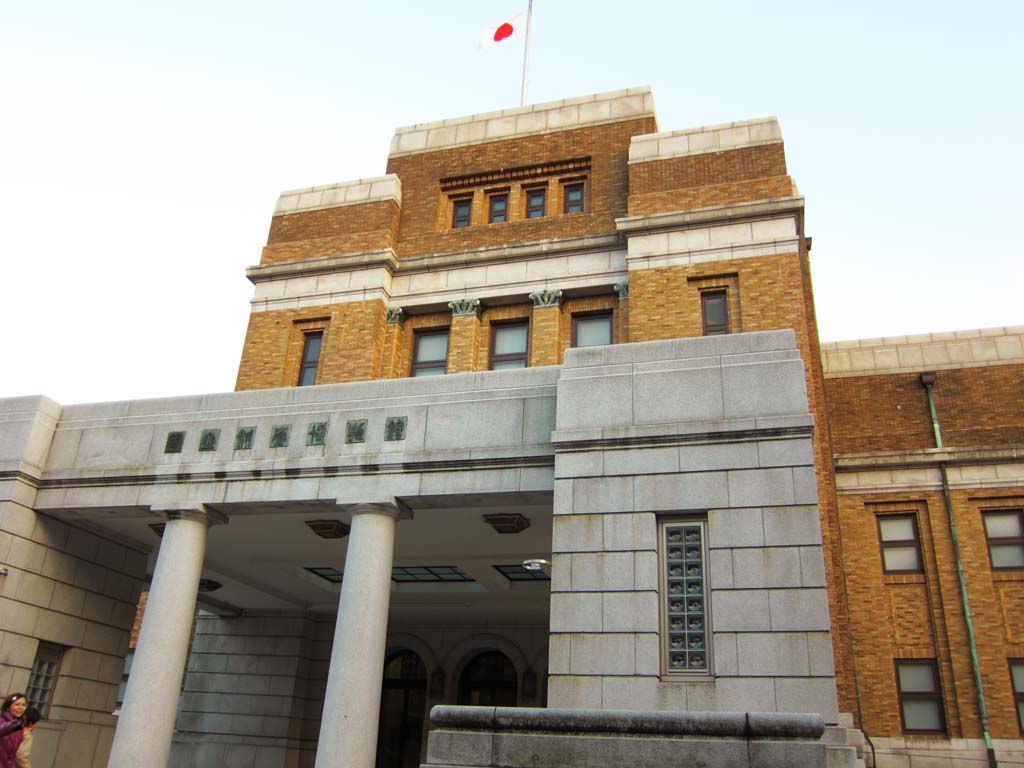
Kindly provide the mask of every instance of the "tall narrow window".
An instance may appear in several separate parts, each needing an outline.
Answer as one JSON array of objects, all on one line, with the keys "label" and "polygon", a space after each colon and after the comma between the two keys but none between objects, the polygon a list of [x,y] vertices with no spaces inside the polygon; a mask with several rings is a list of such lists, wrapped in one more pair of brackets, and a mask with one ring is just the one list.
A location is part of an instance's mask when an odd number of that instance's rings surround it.
[{"label": "tall narrow window", "polygon": [[415,377],[444,374],[446,370],[449,334],[448,329],[443,330],[418,332],[415,337],[415,344],[411,376]]},{"label": "tall narrow window", "polygon": [[492,325],[491,369],[496,370],[527,367],[528,327],[527,323]]},{"label": "tall narrow window", "polygon": [[725,290],[720,291],[706,291],[701,293],[703,331],[704,335],[729,334],[729,328],[727,294]]},{"label": "tall narrow window", "polygon": [[472,197],[453,199],[453,209],[452,228],[465,228],[470,226],[471,221]]},{"label": "tall narrow window", "polygon": [[945,722],[937,666],[935,660],[895,660],[898,697],[900,705],[903,729],[904,733],[945,733]]},{"label": "tall narrow window", "polygon": [[663,627],[666,631],[662,641],[662,666],[667,674],[691,673],[708,674],[710,667],[705,548],[706,524],[702,519],[662,522],[660,542]]},{"label": "tall narrow window", "polygon": [[573,347],[581,347],[612,344],[612,315],[608,313],[604,314],[573,316]]},{"label": "tall narrow window", "polygon": [[884,572],[890,573],[913,572],[920,572],[922,568],[921,552],[916,519],[916,515],[880,515],[877,520]]},{"label": "tall narrow window", "polygon": [[64,650],[62,646],[40,641],[38,646],[26,690],[26,698],[29,704],[38,708],[45,718],[48,714],[56,683]]},{"label": "tall narrow window", "polygon": [[1012,659],[1009,661],[1011,676],[1011,682],[1013,688],[1019,727],[1023,735],[1024,733],[1024,660],[1020,659]]},{"label": "tall narrow window", "polygon": [[574,182],[563,186],[563,212],[567,214],[580,213],[584,210],[584,182]]},{"label": "tall narrow window", "polygon": [[323,335],[322,331],[305,334],[298,386],[307,386],[315,384],[321,350]]},{"label": "tall narrow window", "polygon": [[545,217],[546,211],[546,187],[539,187],[525,190],[526,194],[526,216],[528,219]]},{"label": "tall narrow window", "polygon": [[1024,510],[1017,509],[984,512],[983,517],[985,530],[992,568],[997,570],[1008,569],[1024,569]]},{"label": "tall narrow window", "polygon": [[508,221],[508,193],[495,193],[488,196],[488,223],[502,223]]}]

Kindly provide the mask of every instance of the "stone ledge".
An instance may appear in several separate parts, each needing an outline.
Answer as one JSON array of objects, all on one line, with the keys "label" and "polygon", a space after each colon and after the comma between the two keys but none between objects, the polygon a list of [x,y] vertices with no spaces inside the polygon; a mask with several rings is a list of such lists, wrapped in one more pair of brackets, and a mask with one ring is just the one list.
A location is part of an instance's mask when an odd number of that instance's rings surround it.
[{"label": "stone ledge", "polygon": [[782,143],[781,131],[777,118],[768,117],[748,120],[638,136],[632,138],[629,151],[629,164],[647,162],[757,146]]},{"label": "stone ledge", "polygon": [[747,712],[672,712],[581,709],[554,709],[436,705],[431,711],[430,718],[433,725],[451,729],[548,732],[671,735],[694,735],[724,737],[784,739],[819,739],[825,732],[824,718],[818,714]]},{"label": "stone ledge", "polygon": [[393,173],[385,176],[361,179],[282,192],[275,206],[275,216],[349,205],[388,201],[394,201],[401,207],[402,193],[400,178]]}]

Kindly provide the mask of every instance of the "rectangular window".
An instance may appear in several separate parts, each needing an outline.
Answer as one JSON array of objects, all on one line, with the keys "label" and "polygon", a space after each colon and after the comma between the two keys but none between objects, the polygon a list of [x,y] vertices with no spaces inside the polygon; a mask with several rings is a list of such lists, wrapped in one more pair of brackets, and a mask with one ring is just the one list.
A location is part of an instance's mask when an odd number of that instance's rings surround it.
[{"label": "rectangular window", "polygon": [[456,229],[469,227],[471,221],[472,197],[461,198],[453,199],[452,203],[453,207],[452,227]]},{"label": "rectangular window", "polygon": [[488,201],[488,223],[502,223],[508,221],[508,192],[489,194]]},{"label": "rectangular window", "polygon": [[904,733],[945,733],[945,725],[942,699],[937,666],[935,660],[896,660],[895,664],[898,696],[900,705],[903,729]]},{"label": "rectangular window", "polygon": [[662,641],[662,667],[666,674],[708,674],[710,667],[710,636],[709,632],[705,545],[706,539],[706,520],[679,520],[662,522],[660,526],[661,602],[664,631]]},{"label": "rectangular window", "polygon": [[573,316],[573,347],[583,347],[612,344],[612,316],[609,312],[602,314]]},{"label": "rectangular window", "polygon": [[1008,569],[1024,569],[1024,510],[1018,509],[983,511],[983,519],[992,568],[997,570]]},{"label": "rectangular window", "polygon": [[130,650],[126,656],[122,675],[122,679],[119,685],[116,702],[119,708],[123,704],[127,683],[131,672],[132,664],[134,657],[134,650]]},{"label": "rectangular window", "polygon": [[304,344],[298,386],[307,386],[315,384],[322,344],[323,332],[305,333],[304,338]]},{"label": "rectangular window", "polygon": [[916,516],[911,515],[879,515],[877,519],[883,566],[883,570],[888,573],[922,572],[922,561]]},{"label": "rectangular window", "polygon": [[574,182],[563,186],[563,212],[567,214],[578,213],[583,212],[584,206],[584,182]]},{"label": "rectangular window", "polygon": [[416,333],[412,370],[411,375],[415,377],[421,376],[438,375],[446,373],[446,369],[448,349],[449,331],[445,330],[427,331]]},{"label": "rectangular window", "polygon": [[546,187],[538,187],[525,190],[526,198],[526,218],[531,219],[544,217],[546,213]]},{"label": "rectangular window", "polygon": [[1011,677],[1011,682],[1013,688],[1019,727],[1023,735],[1024,733],[1024,660],[1020,659],[1011,659],[1009,662]]},{"label": "rectangular window", "polygon": [[528,322],[492,325],[491,370],[497,370],[527,367]]},{"label": "rectangular window", "polygon": [[26,689],[26,698],[31,705],[39,709],[44,718],[48,716],[50,706],[58,675],[63,654],[65,649],[61,646],[54,644],[40,641],[37,650]]},{"label": "rectangular window", "polygon": [[729,334],[729,326],[727,292],[723,291],[706,291],[701,293],[703,335]]}]

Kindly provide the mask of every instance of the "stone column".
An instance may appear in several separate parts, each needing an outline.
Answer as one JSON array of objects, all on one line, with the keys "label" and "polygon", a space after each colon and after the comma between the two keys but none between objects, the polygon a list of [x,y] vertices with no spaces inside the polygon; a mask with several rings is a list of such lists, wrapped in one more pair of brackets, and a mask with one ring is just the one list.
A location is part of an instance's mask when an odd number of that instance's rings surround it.
[{"label": "stone column", "polygon": [[168,762],[181,687],[194,618],[199,581],[205,552],[207,530],[210,525],[227,522],[226,516],[200,506],[190,508],[165,510],[166,522],[124,701],[114,737],[108,768],[163,768]]},{"label": "stone column", "polygon": [[373,768],[375,764],[379,714],[385,653],[395,529],[400,510],[395,503],[357,504],[352,510],[352,518],[316,758],[315,768]]}]

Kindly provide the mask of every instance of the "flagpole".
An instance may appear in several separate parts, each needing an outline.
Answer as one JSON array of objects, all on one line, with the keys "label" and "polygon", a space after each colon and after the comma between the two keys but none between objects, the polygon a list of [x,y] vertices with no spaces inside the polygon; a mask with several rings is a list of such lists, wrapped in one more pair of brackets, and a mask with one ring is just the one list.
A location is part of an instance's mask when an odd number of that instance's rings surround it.
[{"label": "flagpole", "polygon": [[532,0],[529,0],[525,41],[521,98],[521,106],[527,106],[528,64],[530,44],[530,37],[532,14]]}]

